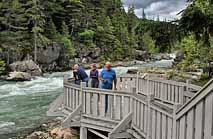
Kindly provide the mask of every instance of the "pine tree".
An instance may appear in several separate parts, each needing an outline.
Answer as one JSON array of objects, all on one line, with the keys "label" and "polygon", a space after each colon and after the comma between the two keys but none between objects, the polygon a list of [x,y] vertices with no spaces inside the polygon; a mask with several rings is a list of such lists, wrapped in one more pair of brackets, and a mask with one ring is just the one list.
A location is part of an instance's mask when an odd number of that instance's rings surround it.
[{"label": "pine tree", "polygon": [[62,30],[62,35],[68,37],[69,37],[69,29],[66,23],[63,21],[62,24],[62,28],[61,26]]},{"label": "pine tree", "polygon": [[29,22],[32,22],[33,26],[32,30],[31,30],[33,33],[33,37],[34,53],[34,60],[36,63],[37,59],[37,49],[38,45],[43,44],[41,43],[46,43],[47,38],[43,35],[45,22],[45,16],[43,12],[44,8],[43,8],[40,0],[33,0],[29,1],[25,4],[29,7],[28,8],[26,11],[26,15],[29,19]]},{"label": "pine tree", "polygon": [[146,14],[144,8],[142,8],[142,19],[146,19]]}]

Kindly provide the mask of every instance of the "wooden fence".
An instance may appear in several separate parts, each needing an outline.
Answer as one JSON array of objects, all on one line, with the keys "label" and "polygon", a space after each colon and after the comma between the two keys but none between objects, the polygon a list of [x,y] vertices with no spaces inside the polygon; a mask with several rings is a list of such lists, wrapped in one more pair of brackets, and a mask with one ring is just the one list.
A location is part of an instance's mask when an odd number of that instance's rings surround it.
[{"label": "wooden fence", "polygon": [[195,93],[201,89],[201,87],[189,83],[185,83],[173,81],[155,77],[144,77],[133,75],[128,75],[127,74],[119,76],[118,81],[118,85],[119,83],[118,89],[121,90],[132,91],[130,90],[132,87],[136,87],[137,93],[145,96],[150,95],[154,95],[154,98],[163,102],[171,104],[184,104],[195,95]]},{"label": "wooden fence", "polygon": [[[125,77],[118,77],[118,91],[89,88],[82,84],[81,86],[73,84],[67,77],[64,80],[64,94],[51,104],[51,107],[49,111],[49,116],[60,106],[62,113],[60,114],[66,116],[62,124],[64,127],[71,127],[76,126],[81,127],[82,134],[80,139],[86,139],[86,135],[83,135],[87,129],[105,139],[124,138],[128,138],[133,137],[139,139],[213,139],[213,80],[211,81],[197,93],[195,93],[200,87],[185,83],[177,83],[172,81],[164,80],[157,78],[149,78],[147,79],[135,76],[126,75]],[[109,132],[108,136],[101,135],[92,129],[94,129]],[[184,100],[187,93],[194,95],[187,96],[190,100]],[[57,111],[56,116],[60,115]]]}]

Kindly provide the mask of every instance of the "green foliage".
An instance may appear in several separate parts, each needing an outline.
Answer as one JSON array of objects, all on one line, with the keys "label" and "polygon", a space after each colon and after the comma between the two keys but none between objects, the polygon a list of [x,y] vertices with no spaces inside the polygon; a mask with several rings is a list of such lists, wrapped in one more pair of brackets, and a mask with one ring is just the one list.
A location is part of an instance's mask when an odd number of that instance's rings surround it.
[{"label": "green foliage", "polygon": [[194,35],[190,35],[190,36],[184,38],[181,42],[176,45],[176,49],[180,50],[180,49],[184,50],[185,54],[184,60],[178,65],[179,67],[184,69],[189,68],[195,64],[197,65],[201,62],[199,61],[200,59],[200,55],[201,57],[200,53],[201,43],[197,42]]},{"label": "green foliage", "polygon": [[4,61],[0,59],[0,75],[5,72],[5,67],[6,65]]},{"label": "green foliage", "polygon": [[61,29],[62,27],[62,35],[69,37],[69,28],[65,22],[63,20],[62,25]]},{"label": "green foliage", "polygon": [[61,42],[66,50],[67,50],[69,55],[72,57],[73,57],[77,54],[75,54],[76,51],[73,44],[71,40],[64,36],[61,37]]},{"label": "green foliage", "polygon": [[92,40],[94,36],[94,34],[95,34],[93,30],[85,29],[83,32],[79,33],[80,40]]},{"label": "green foliage", "polygon": [[195,33],[196,37],[197,40],[201,40],[204,42],[204,46],[208,47],[210,46],[209,41],[209,36],[211,32],[212,34],[213,18],[213,5],[211,1],[205,0],[190,0],[191,2],[189,6],[183,11],[182,16],[179,22],[179,26],[184,30],[186,34],[191,32]]},{"label": "green foliage", "polygon": [[146,14],[144,10],[142,10],[143,18],[139,19],[135,14],[135,10],[134,6],[130,6],[127,13],[125,11],[121,0],[62,0],[26,0],[28,1],[20,0],[5,0],[0,3],[1,12],[0,13],[0,47],[6,47],[12,49],[16,49],[25,54],[32,54],[36,47],[40,47],[45,46],[52,42],[55,42],[62,45],[71,56],[75,55],[79,57],[81,49],[91,50],[91,48],[100,48],[103,61],[104,60],[123,60],[129,58],[133,58],[133,49],[146,49],[147,51],[154,52],[160,51],[161,52],[169,51],[176,41],[177,36],[176,25],[170,23],[157,21],[159,22],[146,19]]},{"label": "green foliage", "polygon": [[144,49],[149,52],[151,53],[155,53],[159,52],[158,48],[156,48],[155,43],[155,42],[152,38],[150,34],[150,32],[146,32],[143,36],[143,41]]}]

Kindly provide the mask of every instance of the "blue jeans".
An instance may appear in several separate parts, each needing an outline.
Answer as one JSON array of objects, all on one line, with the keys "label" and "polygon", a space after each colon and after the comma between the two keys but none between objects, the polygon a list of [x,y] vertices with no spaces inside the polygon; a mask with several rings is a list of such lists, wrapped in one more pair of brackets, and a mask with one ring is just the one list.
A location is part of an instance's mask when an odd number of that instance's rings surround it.
[{"label": "blue jeans", "polygon": [[88,76],[86,79],[85,77],[82,81],[82,82],[86,82],[86,86],[88,87],[88,83],[89,79]]}]

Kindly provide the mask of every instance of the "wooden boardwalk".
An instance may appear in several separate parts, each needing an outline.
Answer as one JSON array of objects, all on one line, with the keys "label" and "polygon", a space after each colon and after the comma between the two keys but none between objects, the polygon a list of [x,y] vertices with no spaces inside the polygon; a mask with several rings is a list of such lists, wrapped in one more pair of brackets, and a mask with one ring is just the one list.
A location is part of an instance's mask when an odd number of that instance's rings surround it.
[{"label": "wooden boardwalk", "polygon": [[[128,138],[147,139],[213,139],[213,79],[202,88],[198,86],[187,83],[183,83],[157,78],[145,77],[134,75],[122,75],[118,77],[118,91],[89,88],[82,83],[81,86],[75,85],[72,80],[67,77],[64,78],[64,93],[60,96],[51,104],[47,114],[49,116],[59,116],[64,117],[62,124],[63,127],[80,127],[80,139],[87,139],[87,132],[91,132],[104,139]],[[105,131],[106,135],[101,131]]]}]

